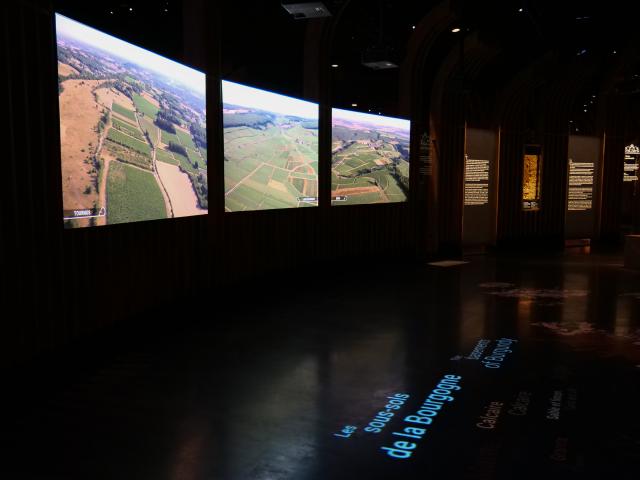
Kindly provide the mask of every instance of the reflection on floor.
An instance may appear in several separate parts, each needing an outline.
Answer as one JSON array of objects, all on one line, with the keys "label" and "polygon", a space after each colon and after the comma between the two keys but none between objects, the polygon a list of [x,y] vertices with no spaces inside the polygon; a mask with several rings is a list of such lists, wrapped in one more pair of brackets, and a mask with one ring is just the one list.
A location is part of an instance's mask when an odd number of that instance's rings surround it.
[{"label": "reflection on floor", "polygon": [[47,379],[34,379],[4,412],[3,433],[11,442],[4,450],[7,459],[0,467],[4,478],[177,480],[441,479],[637,478],[640,461],[640,274],[622,268],[619,257],[588,255],[530,259],[477,257],[465,265],[448,268],[422,266],[411,271],[376,272],[316,288],[292,284],[246,299],[228,297],[225,305],[212,312],[197,311],[202,322],[137,342],[106,362],[72,359],[67,372],[46,372]]}]

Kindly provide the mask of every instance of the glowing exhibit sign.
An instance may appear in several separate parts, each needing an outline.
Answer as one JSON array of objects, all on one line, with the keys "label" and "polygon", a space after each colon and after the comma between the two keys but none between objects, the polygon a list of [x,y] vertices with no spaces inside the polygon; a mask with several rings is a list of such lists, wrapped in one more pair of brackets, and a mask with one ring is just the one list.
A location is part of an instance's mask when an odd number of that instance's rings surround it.
[{"label": "glowing exhibit sign", "polygon": [[496,231],[496,212],[497,208],[495,191],[497,178],[498,132],[494,130],[467,127],[465,135],[464,164],[464,191],[462,223],[462,245],[482,249],[493,242]]},{"label": "glowing exhibit sign", "polygon": [[624,167],[623,174],[623,182],[634,182],[638,180],[638,165],[637,160],[640,153],[640,147],[639,147],[632,144],[625,147]]},{"label": "glowing exhibit sign", "polygon": [[424,132],[420,140],[419,160],[420,164],[419,171],[421,176],[431,176],[433,173],[433,165],[431,153],[431,141],[429,133]]},{"label": "glowing exhibit sign", "polygon": [[538,210],[540,207],[541,185],[542,151],[540,145],[526,145],[524,151],[523,157],[522,204],[524,210]]},{"label": "glowing exhibit sign", "polygon": [[464,206],[470,206],[485,205],[489,203],[489,160],[479,159],[472,159],[465,155],[465,189]]},{"label": "glowing exhibit sign", "polygon": [[592,209],[593,201],[593,191],[595,166],[593,162],[577,162],[570,158],[569,161],[569,176],[568,199],[568,211],[586,211]]},{"label": "glowing exhibit sign", "polygon": [[602,138],[596,136],[570,135],[568,141],[567,158],[566,201],[565,228],[564,235],[566,239],[583,240],[593,238],[596,234],[596,229],[600,180],[600,169],[603,151]]}]

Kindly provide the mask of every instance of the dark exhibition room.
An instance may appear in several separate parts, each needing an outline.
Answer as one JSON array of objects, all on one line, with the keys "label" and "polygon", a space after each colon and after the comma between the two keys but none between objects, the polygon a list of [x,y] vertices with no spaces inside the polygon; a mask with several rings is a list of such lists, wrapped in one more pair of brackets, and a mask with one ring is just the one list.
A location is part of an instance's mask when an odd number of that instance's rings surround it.
[{"label": "dark exhibition room", "polygon": [[640,2],[531,0],[140,0],[112,1],[19,0],[1,3],[2,85],[7,150],[0,179],[0,367],[3,380],[0,478],[10,480],[628,480],[640,477]]}]

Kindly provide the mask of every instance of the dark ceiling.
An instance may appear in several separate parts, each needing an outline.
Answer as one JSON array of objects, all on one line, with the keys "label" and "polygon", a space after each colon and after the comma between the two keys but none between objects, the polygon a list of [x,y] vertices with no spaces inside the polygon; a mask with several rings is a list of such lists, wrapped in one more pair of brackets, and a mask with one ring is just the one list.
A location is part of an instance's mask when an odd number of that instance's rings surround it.
[{"label": "dark ceiling", "polygon": [[133,0],[126,2],[111,1],[101,2],[96,2],[76,0],[52,0],[55,11],[100,30],[118,37],[164,56],[179,60],[183,53],[183,27],[182,14],[183,2],[179,0]]},{"label": "dark ceiling", "polygon": [[[499,53],[499,58],[491,66],[496,82],[503,82],[505,77],[511,77],[541,56],[552,52],[568,63],[583,59],[597,63],[604,72],[616,56],[625,55],[624,65],[620,66],[615,88],[627,93],[640,92],[640,69],[636,61],[640,39],[639,16],[640,2],[612,1],[593,3],[571,0],[496,0],[485,2],[474,0],[451,0],[450,5],[457,19],[450,27],[460,27],[458,34],[447,30],[442,44],[451,51],[473,33],[484,44]],[[396,112],[399,87],[399,69],[374,71],[361,65],[362,53],[375,46],[389,47],[394,62],[401,64],[405,58],[407,45],[419,24],[439,2],[432,0],[417,2],[410,0],[326,0],[326,4],[339,15],[331,52],[331,63],[339,66],[332,69],[334,102],[336,106],[350,108],[353,103],[360,109],[392,114]],[[279,0],[245,0],[220,2],[223,77],[295,96],[303,96],[305,42],[308,25],[321,20],[294,20],[282,7]],[[108,2],[60,1],[53,3],[59,12],[151,50],[179,60],[183,52],[183,4],[189,0]],[[602,86],[595,85],[585,89],[585,99]]]}]

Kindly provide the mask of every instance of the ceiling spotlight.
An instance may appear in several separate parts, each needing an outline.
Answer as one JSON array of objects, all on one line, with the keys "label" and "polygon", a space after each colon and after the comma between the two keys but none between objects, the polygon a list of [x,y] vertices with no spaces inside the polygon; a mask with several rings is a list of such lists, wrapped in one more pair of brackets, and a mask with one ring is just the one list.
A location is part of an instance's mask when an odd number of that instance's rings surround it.
[{"label": "ceiling spotlight", "polygon": [[524,10],[524,8],[520,8],[519,7],[518,12],[522,13]]},{"label": "ceiling spotlight", "polygon": [[333,68],[337,68],[340,66],[337,64],[332,64],[331,67]]},{"label": "ceiling spotlight", "polygon": [[414,25],[413,24],[411,28],[414,30],[415,30],[416,26]]},{"label": "ceiling spotlight", "polygon": [[454,28],[450,31],[453,33],[457,33],[461,31],[461,29],[457,27]]},{"label": "ceiling spotlight", "polygon": [[131,6],[129,9],[130,12],[134,10],[133,9]]}]

